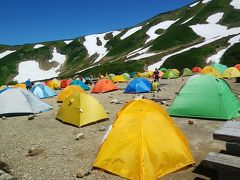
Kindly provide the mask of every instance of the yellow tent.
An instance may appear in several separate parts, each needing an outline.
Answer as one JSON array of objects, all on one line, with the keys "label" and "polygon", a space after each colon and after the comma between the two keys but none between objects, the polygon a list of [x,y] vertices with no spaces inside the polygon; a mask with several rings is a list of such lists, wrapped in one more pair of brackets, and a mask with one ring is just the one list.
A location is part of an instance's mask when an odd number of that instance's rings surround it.
[{"label": "yellow tent", "polygon": [[52,80],[51,80],[47,82],[47,86],[51,88],[52,89],[60,89],[60,84],[61,84],[59,80],[55,79],[54,79]]},{"label": "yellow tent", "polygon": [[17,84],[12,87],[17,88],[19,88],[26,89],[26,85],[24,84]]},{"label": "yellow tent", "polygon": [[205,69],[204,67],[200,73],[202,74],[206,74],[214,76],[218,78],[223,78],[221,73],[213,67],[211,66],[206,66]]},{"label": "yellow tent", "polygon": [[56,118],[64,122],[75,125],[79,127],[108,118],[108,116],[105,111],[102,105],[94,98],[88,94],[86,93],[76,92],[78,93],[74,93],[66,98],[63,102],[59,110]]},{"label": "yellow tent", "polygon": [[136,75],[136,77],[140,77],[147,78],[151,77],[150,73],[148,72],[140,73],[139,71]]},{"label": "yellow tent", "polygon": [[57,101],[57,102],[61,102],[65,100],[67,97],[75,92],[81,92],[86,93],[81,87],[74,85],[70,85],[68,86],[62,91],[61,92],[58,96]]},{"label": "yellow tent", "polygon": [[178,77],[180,73],[177,69],[176,69],[171,69],[171,71],[177,75]]},{"label": "yellow tent", "polygon": [[154,71],[149,70],[148,73],[150,77],[154,74]]},{"label": "yellow tent", "polygon": [[125,77],[121,75],[117,75],[113,77],[112,76],[112,80],[114,83],[119,82],[126,82],[128,81],[124,78]]},{"label": "yellow tent", "polygon": [[145,99],[131,101],[125,105],[120,112],[118,112],[117,117],[112,128],[106,138],[103,142],[93,165],[95,167],[100,168],[128,179],[141,180],[153,180],[189,165],[194,164],[194,162],[187,140],[183,133],[176,127],[173,121],[162,107],[153,101]]},{"label": "yellow tent", "polygon": [[237,68],[233,67],[229,67],[231,68],[226,69],[223,74],[223,78],[233,78],[240,77],[240,72]]}]

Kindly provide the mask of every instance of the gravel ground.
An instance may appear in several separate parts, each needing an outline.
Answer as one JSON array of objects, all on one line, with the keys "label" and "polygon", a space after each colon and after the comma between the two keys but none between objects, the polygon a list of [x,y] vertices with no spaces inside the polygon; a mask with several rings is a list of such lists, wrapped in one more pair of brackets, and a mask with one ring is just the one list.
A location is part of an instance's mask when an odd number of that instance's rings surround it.
[{"label": "gravel ground", "polygon": [[[9,164],[12,168],[12,175],[19,179],[50,179],[54,180],[65,179],[77,179],[76,176],[77,173],[83,174],[90,171],[90,174],[83,177],[82,179],[97,180],[111,179],[115,180],[123,178],[96,169],[92,170],[92,165],[96,156],[99,146],[105,131],[98,131],[101,126],[109,127],[114,120],[117,113],[125,103],[137,96],[133,94],[123,94],[123,90],[102,94],[90,94],[99,100],[109,114],[109,120],[81,128],[65,124],[55,119],[59,106],[56,102],[56,97],[42,100],[54,106],[52,110],[48,112],[39,114],[32,120],[28,120],[28,116],[10,117],[4,120],[0,119],[0,160]],[[203,120],[184,118],[173,118],[176,124],[188,138],[195,162],[197,167],[210,151],[218,152],[225,148],[224,142],[213,140],[212,135],[213,131],[217,129],[225,123],[223,121]],[[155,93],[148,93],[144,94],[147,98],[152,99],[155,94],[155,101],[159,103],[163,99],[170,103],[174,100],[175,95],[188,78],[180,78],[172,80],[161,80],[162,87],[162,91]],[[190,179],[199,178],[208,179],[208,177],[195,173],[196,167],[190,167],[180,171],[175,172],[163,177],[162,179]],[[239,85],[232,80],[228,81],[235,94],[239,94]],[[115,98],[121,100],[124,104],[113,104],[109,102]],[[85,138],[77,141],[75,138],[78,133],[84,133]],[[122,89],[127,86],[125,83],[117,85]],[[193,120],[193,125],[188,125],[188,120]]]}]

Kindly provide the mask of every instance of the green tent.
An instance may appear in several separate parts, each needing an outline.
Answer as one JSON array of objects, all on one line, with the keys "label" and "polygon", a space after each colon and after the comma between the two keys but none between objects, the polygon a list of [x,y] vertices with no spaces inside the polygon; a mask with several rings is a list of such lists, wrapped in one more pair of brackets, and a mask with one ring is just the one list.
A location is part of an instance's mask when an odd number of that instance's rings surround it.
[{"label": "green tent", "polygon": [[229,86],[225,81],[212,76],[206,75],[201,76],[197,77],[190,80],[184,85],[176,97],[174,101],[169,110],[169,114],[173,116],[193,117],[200,118],[206,118],[227,120],[236,117],[240,116],[239,111],[240,113],[240,103],[232,92]]},{"label": "green tent", "polygon": [[162,77],[162,79],[171,79],[179,77],[173,72],[174,71],[169,70],[167,71],[166,71]]},{"label": "green tent", "polygon": [[159,70],[165,73],[167,70],[166,68],[160,68]]},{"label": "green tent", "polygon": [[221,73],[223,73],[228,67],[219,63],[214,63],[210,65],[213,67]]},{"label": "green tent", "polygon": [[188,68],[184,68],[182,72],[182,76],[184,77],[187,76],[191,76],[195,74]]},{"label": "green tent", "polygon": [[128,73],[124,73],[122,74],[126,80],[130,80],[130,75]]}]

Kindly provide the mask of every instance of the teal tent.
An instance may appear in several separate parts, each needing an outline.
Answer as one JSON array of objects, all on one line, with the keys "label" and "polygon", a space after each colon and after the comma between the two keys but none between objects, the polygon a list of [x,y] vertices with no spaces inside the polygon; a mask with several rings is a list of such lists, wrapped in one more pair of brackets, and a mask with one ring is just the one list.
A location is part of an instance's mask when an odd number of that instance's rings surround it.
[{"label": "teal tent", "polygon": [[229,86],[225,81],[212,76],[206,75],[201,76],[197,77],[190,80],[184,85],[176,97],[174,101],[169,110],[169,114],[173,116],[193,117],[200,118],[207,118],[223,120],[228,120],[240,116],[239,112],[240,110],[240,103],[232,92]]},{"label": "teal tent", "polygon": [[218,63],[214,63],[210,65],[213,67],[221,73],[223,73],[228,67],[225,65]]}]

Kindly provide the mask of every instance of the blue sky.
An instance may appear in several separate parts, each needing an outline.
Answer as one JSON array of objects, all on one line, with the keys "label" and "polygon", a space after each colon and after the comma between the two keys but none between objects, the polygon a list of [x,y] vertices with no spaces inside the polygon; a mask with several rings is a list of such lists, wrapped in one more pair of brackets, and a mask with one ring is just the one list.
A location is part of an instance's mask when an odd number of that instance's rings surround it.
[{"label": "blue sky", "polygon": [[131,26],[144,21],[162,12],[164,12],[182,7],[187,4],[195,1],[193,0],[0,0],[0,17],[1,21],[0,28],[0,44],[10,44],[8,45],[40,42],[54,40],[65,39],[69,39],[84,35],[91,34],[113,30]]}]

